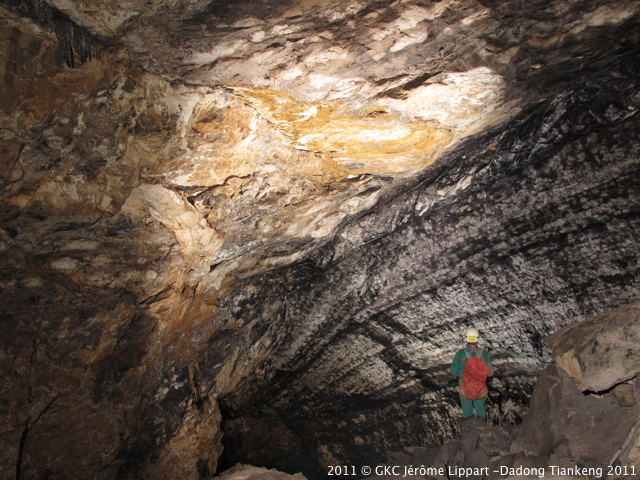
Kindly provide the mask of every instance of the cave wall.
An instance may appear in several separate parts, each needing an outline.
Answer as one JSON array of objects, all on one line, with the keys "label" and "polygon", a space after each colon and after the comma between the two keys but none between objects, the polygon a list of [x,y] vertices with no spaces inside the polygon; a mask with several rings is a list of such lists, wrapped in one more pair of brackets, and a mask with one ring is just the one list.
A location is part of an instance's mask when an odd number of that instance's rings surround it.
[{"label": "cave wall", "polygon": [[[217,468],[220,417],[215,402],[200,401],[195,373],[179,378],[166,367],[164,346],[175,330],[171,323],[186,313],[194,326],[211,315],[212,302],[191,307],[187,302],[175,302],[176,308],[161,307],[164,317],[154,310],[167,290],[184,276],[185,260],[174,233],[149,216],[140,224],[119,212],[145,169],[144,159],[155,158],[177,147],[166,135],[174,130],[180,109],[167,82],[147,77],[108,53],[74,70],[65,65],[54,35],[33,24],[4,16],[1,23],[3,56],[1,140],[2,170],[1,307],[2,355],[1,478],[114,478],[127,457],[127,447],[144,427],[143,412],[150,412],[154,439],[148,449],[152,450],[171,436],[177,445],[165,449],[165,457],[144,458],[145,464],[159,460],[149,475],[162,476],[185,471],[172,457],[173,450],[189,457],[187,475]],[[163,418],[146,409],[148,395],[158,379],[165,384],[195,392],[187,403],[196,405],[190,415],[176,411],[178,402],[171,396],[161,404]],[[193,291],[180,283],[177,296],[193,300]]]},{"label": "cave wall", "polygon": [[0,360],[6,379],[0,388],[0,478],[202,478],[238,460],[321,477],[323,465],[379,460],[388,449],[441,442],[456,433],[457,398],[446,369],[467,324],[479,326],[500,370],[490,395],[489,416],[495,424],[521,420],[536,376],[551,358],[540,339],[563,325],[637,299],[638,203],[638,4],[633,2],[531,3],[524,8],[508,2],[373,2],[350,7],[348,2],[316,2],[306,17],[299,5],[258,2],[244,12],[204,2],[157,4],[146,10],[140,2],[108,2],[92,22],[95,4],[58,1],[49,3],[104,40],[97,59],[69,68],[54,30],[13,10],[1,7],[0,227]]},{"label": "cave wall", "polygon": [[[523,414],[533,378],[551,359],[541,340],[560,327],[597,313],[630,303],[638,296],[638,143],[637,90],[629,88],[630,76],[617,83],[614,75],[600,79],[607,91],[594,82],[589,88],[544,103],[517,118],[509,128],[474,138],[442,159],[442,164],[423,176],[420,182],[354,221],[319,252],[285,270],[276,270],[243,285],[227,308],[246,323],[246,341],[253,351],[243,361],[254,361],[258,373],[222,399],[230,417],[229,434],[238,436],[228,454],[233,458],[256,458],[258,448],[241,448],[246,437],[256,441],[251,429],[258,429],[262,438],[271,438],[259,426],[266,417],[274,417],[306,440],[317,431],[318,455],[330,464],[330,458],[367,460],[391,445],[437,444],[456,433],[457,399],[447,370],[467,326],[476,325],[492,350],[499,379],[490,396],[489,415],[495,423],[517,421]],[[616,85],[631,96],[616,96]],[[239,421],[247,433],[236,433]],[[261,448],[269,450],[268,439]]]}]

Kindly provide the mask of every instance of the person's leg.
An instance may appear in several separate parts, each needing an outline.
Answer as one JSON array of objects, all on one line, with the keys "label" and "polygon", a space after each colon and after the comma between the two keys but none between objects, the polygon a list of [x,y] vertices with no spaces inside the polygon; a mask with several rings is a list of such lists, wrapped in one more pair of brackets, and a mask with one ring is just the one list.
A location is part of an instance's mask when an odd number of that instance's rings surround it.
[{"label": "person's leg", "polygon": [[460,400],[463,412],[464,417],[472,417],[473,415],[473,401],[465,398],[461,395],[460,396]]},{"label": "person's leg", "polygon": [[482,399],[474,400],[473,403],[473,407],[475,410],[476,415],[479,417],[484,417],[486,416],[485,405],[485,398],[480,398]]}]

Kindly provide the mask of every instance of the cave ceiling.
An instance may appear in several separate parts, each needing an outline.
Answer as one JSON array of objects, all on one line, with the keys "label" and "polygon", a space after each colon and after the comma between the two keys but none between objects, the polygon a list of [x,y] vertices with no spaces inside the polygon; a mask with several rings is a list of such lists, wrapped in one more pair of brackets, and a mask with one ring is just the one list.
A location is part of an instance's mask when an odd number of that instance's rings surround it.
[{"label": "cave ceiling", "polygon": [[0,5],[0,288],[0,363],[7,379],[0,387],[0,443],[5,453],[0,478],[203,478],[237,461],[318,476],[324,465],[380,458],[388,449],[441,442],[455,434],[456,392],[446,371],[466,326],[478,326],[498,368],[488,413],[496,424],[521,420],[535,377],[552,358],[541,339],[564,325],[638,299],[638,254],[640,243],[640,1],[365,0],[207,0],[1,0]]}]

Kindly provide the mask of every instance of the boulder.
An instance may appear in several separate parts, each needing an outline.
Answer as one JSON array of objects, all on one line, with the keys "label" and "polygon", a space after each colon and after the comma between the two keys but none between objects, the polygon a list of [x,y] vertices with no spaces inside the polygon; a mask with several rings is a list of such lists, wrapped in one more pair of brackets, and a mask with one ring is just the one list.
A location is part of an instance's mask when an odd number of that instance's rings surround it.
[{"label": "boulder", "polygon": [[470,452],[466,453],[466,457],[462,466],[465,470],[465,476],[461,477],[469,480],[482,480],[484,477],[484,469],[490,464],[491,459],[484,451],[477,449]]},{"label": "boulder", "polygon": [[622,308],[571,324],[559,330],[547,338],[546,342],[551,348],[557,364],[571,376],[580,391],[603,392],[622,382],[633,379],[640,371],[640,302],[636,302]]},{"label": "boulder", "polygon": [[637,404],[637,399],[634,393],[633,389],[633,385],[627,383],[623,383],[616,386],[611,392],[614,396],[619,405],[623,407],[630,407]]},{"label": "boulder", "polygon": [[239,464],[225,471],[220,475],[214,478],[222,480],[306,480],[306,477],[299,473],[292,475],[273,469],[268,469],[246,465]]},{"label": "boulder", "polygon": [[512,433],[510,428],[505,426],[494,426],[482,432],[477,441],[477,449],[481,450],[490,457],[498,456],[509,452],[512,439]]},{"label": "boulder", "polygon": [[447,466],[458,463],[456,462],[464,458],[463,446],[461,441],[457,440],[450,440],[442,445],[435,459],[434,463],[438,465],[442,464]]},{"label": "boulder", "polygon": [[613,394],[601,395],[585,395],[578,389],[570,376],[556,364],[552,364],[540,375],[531,399],[529,414],[524,421],[518,435],[511,448],[512,452],[522,451],[528,455],[547,456],[554,453],[561,457],[567,457],[584,466],[602,466],[608,463],[624,441],[640,412],[640,406],[621,407]]}]

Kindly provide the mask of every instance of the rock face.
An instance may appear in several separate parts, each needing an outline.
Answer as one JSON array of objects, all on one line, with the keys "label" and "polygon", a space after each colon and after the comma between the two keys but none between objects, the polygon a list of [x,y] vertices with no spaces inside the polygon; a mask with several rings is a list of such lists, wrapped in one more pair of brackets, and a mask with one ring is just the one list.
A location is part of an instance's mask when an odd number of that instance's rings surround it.
[{"label": "rock face", "polygon": [[513,449],[524,451],[528,455],[547,457],[552,454],[571,459],[583,466],[598,467],[612,464],[611,460],[626,438],[640,413],[640,408],[634,400],[624,404],[615,393],[599,397],[584,395],[578,389],[566,372],[555,364],[548,367],[540,376],[531,400],[531,409],[521,428],[521,433]]},{"label": "rock face", "polygon": [[[457,393],[446,371],[466,326],[478,326],[498,368],[488,407],[492,423],[507,424],[522,420],[535,379],[552,358],[541,338],[575,321],[638,299],[640,100],[638,2],[620,2],[378,1],[211,2],[23,0],[0,2],[0,289],[0,366],[5,376],[0,388],[0,479],[205,478],[240,461],[323,479],[326,466],[378,461],[388,450],[441,443],[457,434]],[[563,339],[567,365],[585,365],[584,352],[596,344]],[[597,373],[584,379],[586,390],[605,391]]]},{"label": "rock face", "polygon": [[[636,400],[640,395],[637,378],[639,353],[637,344],[633,340],[640,316],[640,301],[624,308],[584,320],[566,327],[551,335],[546,341],[552,346],[557,364],[550,365],[540,376],[531,400],[531,410],[522,425],[521,432],[516,444],[527,453],[543,456],[553,453],[573,459],[582,465],[594,467],[613,464],[613,460],[620,459],[623,465],[640,465],[637,444],[640,439],[640,406]],[[549,418],[557,419],[550,423]]]},{"label": "rock face", "polygon": [[[638,444],[640,440],[640,406],[637,401],[640,394],[637,380],[619,383],[607,392],[585,394],[578,389],[581,380],[571,378],[558,363],[552,363],[542,372],[537,381],[526,418],[520,426],[492,426],[477,418],[462,419],[459,437],[431,450],[419,447],[405,448],[403,452],[388,453],[386,465],[396,467],[387,470],[387,474],[372,477],[381,480],[407,478],[425,479],[440,478],[506,479],[527,478],[633,478],[640,467]],[[621,309],[575,323],[557,332],[545,340],[558,346],[559,339],[568,340],[567,332],[571,330],[573,339],[588,339],[597,326],[611,339],[617,338],[622,346],[628,334],[628,329],[621,325],[638,323],[640,302],[636,302]],[[583,372],[586,376],[606,367],[614,378],[625,375],[626,366],[613,359],[603,358],[597,348],[589,351],[583,349],[581,357],[585,363]],[[556,362],[566,357],[561,347],[554,352]]]},{"label": "rock face", "polygon": [[[379,443],[424,440],[434,443],[450,435],[454,427],[445,420],[453,414],[431,405],[454,407],[454,400],[445,401],[446,369],[457,348],[456,336],[469,324],[475,324],[492,343],[497,367],[506,375],[537,373],[547,359],[540,337],[571,321],[573,315],[589,310],[602,291],[617,291],[618,298],[635,299],[637,286],[622,280],[626,273],[608,270],[619,264],[622,242],[607,245],[611,228],[633,237],[634,216],[604,217],[582,211],[582,192],[600,190],[586,178],[617,182],[606,173],[606,160],[598,166],[587,159],[583,141],[561,143],[556,152],[534,157],[540,161],[518,165],[516,159],[501,173],[499,158],[514,155],[524,142],[515,129],[484,141],[495,142],[495,164],[464,163],[463,157],[479,160],[463,149],[455,153],[459,175],[446,184],[438,183],[437,171],[416,187],[396,198],[391,219],[379,210],[355,222],[307,262],[281,272],[261,276],[238,294],[242,302],[229,305],[234,317],[254,318],[249,335],[274,329],[280,339],[255,367],[266,376],[249,379],[224,400],[234,415],[264,416],[266,410],[287,419],[294,411],[307,418],[303,407],[319,409],[331,425],[343,414],[354,436],[352,452],[364,461],[367,446],[376,444],[376,433],[393,432],[394,440],[382,439]],[[632,124],[621,124],[617,146],[604,142],[613,132],[597,134],[590,141],[609,151],[621,148]],[[560,114],[557,103],[545,112],[532,113],[528,121],[537,124]],[[406,430],[399,435],[397,427],[382,427],[392,411],[394,418],[406,418]],[[581,176],[585,181],[571,187],[553,173],[573,171],[568,177]],[[611,199],[614,204],[633,192],[635,179],[629,178],[630,183]],[[276,316],[269,298],[285,299]],[[358,410],[366,407],[365,420],[348,413]],[[537,192],[537,201],[532,205],[529,187]],[[635,254],[628,249],[622,256],[631,260]],[[259,337],[249,337],[246,344],[255,344]],[[569,109],[566,122],[578,112]],[[517,128],[530,132],[524,121]],[[455,197],[447,199],[447,186]],[[407,408],[415,400],[417,409]],[[498,404],[509,405],[504,397]],[[289,278],[298,284],[292,289]]]},{"label": "rock face", "polygon": [[572,377],[578,388],[582,391],[598,392],[608,390],[623,382],[634,379],[640,372],[640,366],[637,361],[640,355],[640,325],[638,325],[638,302],[622,310],[596,317],[580,323],[567,326],[552,335],[545,341],[552,349],[557,362],[562,369]]}]

